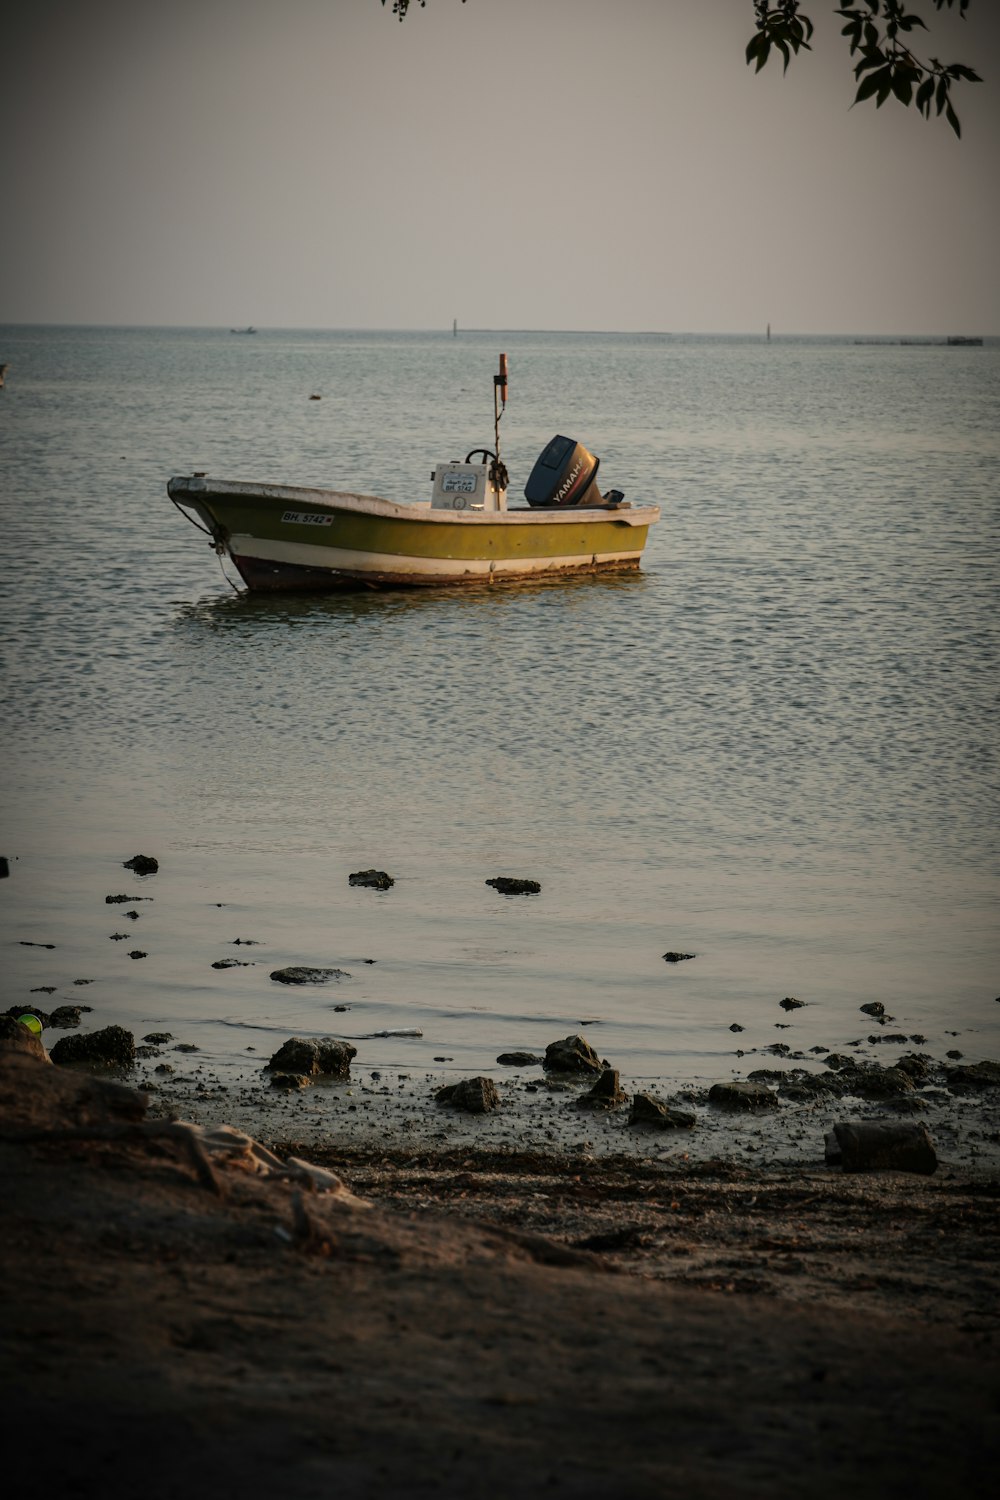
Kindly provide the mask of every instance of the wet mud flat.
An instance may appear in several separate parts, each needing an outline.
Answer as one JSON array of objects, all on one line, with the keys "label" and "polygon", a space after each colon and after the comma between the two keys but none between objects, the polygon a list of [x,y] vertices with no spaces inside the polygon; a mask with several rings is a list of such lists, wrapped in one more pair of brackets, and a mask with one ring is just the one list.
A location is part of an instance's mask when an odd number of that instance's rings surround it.
[{"label": "wet mud flat", "polygon": [[0,1239],[4,1387],[15,1394],[21,1433],[6,1468],[20,1495],[341,1494],[356,1496],[535,1494],[661,1496],[680,1486],[692,1496],[835,1494],[971,1495],[992,1479],[998,1456],[997,1183],[987,1175],[943,1164],[931,1178],[892,1173],[848,1177],[828,1169],[488,1148],[309,1147],[314,1168],[327,1168],[310,1189],[291,1162],[306,1146],[289,1135],[277,1152],[229,1148],[199,1167],[211,1137],[150,1117],[143,1091],[0,1050],[0,1181],[6,1228]]}]

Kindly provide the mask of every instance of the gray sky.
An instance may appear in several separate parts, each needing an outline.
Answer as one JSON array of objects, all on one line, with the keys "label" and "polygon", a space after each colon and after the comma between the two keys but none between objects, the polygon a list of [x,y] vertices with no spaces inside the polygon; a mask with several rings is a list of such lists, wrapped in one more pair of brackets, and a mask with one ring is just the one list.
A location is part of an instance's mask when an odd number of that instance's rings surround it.
[{"label": "gray sky", "polygon": [[975,66],[988,80],[956,93],[964,140],[892,102],[848,109],[855,88],[832,0],[805,5],[818,25],[812,53],[754,76],[742,56],[752,30],[752,0],[430,0],[401,24],[375,0],[30,0],[6,16],[0,65],[0,321],[385,328],[465,327],[693,331],[865,332],[1000,333],[1000,2],[976,0],[965,24],[912,0],[933,28],[929,52]]}]

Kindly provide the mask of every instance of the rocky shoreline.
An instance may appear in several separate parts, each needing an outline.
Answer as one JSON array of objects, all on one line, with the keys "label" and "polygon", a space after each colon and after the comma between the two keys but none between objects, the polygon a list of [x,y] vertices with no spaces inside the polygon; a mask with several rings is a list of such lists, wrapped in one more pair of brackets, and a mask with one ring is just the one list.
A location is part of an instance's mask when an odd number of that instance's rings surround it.
[{"label": "rocky shoreline", "polygon": [[[47,1439],[16,1444],[6,1468],[19,1493],[167,1497],[183,1493],[381,1496],[485,1496],[505,1487],[524,1495],[660,1497],[677,1486],[692,1496],[840,1496],[846,1486],[862,1496],[978,1494],[998,1460],[996,1340],[1000,1183],[942,1160],[933,1176],[691,1158],[688,1152],[602,1153],[459,1138],[424,1150],[382,1132],[379,1145],[339,1131],[332,1145],[292,1133],[303,1101],[344,1083],[296,1092],[256,1088],[282,1110],[264,1145],[243,1132],[153,1115],[164,1099],[72,1065],[54,1067],[27,1028],[10,1021],[0,1042],[0,1186],[6,1217],[0,1252],[4,1337],[0,1366],[25,1431]],[[503,1118],[499,1111],[476,1116],[432,1100],[426,1108],[473,1131]],[[565,1115],[610,1120],[559,1097]]]}]

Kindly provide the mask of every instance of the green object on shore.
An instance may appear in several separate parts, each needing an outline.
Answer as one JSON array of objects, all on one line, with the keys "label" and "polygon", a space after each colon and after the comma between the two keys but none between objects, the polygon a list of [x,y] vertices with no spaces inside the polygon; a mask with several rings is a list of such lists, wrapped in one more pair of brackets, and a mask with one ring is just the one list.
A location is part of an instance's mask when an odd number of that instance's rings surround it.
[{"label": "green object on shore", "polygon": [[40,1019],[35,1015],[31,1013],[26,1013],[18,1017],[18,1021],[28,1029],[32,1034],[40,1037],[43,1029]]}]

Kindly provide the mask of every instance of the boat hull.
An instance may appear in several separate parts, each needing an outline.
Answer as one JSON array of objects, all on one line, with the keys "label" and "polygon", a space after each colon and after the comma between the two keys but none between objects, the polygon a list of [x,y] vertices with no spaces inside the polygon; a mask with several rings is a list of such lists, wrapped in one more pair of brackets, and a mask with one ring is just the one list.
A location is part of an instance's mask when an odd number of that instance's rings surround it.
[{"label": "boat hull", "polygon": [[522,509],[499,512],[451,512],[349,493],[284,486],[257,486],[198,477],[172,479],[167,487],[172,499],[210,533],[218,550],[227,554],[251,591],[313,591],[375,587],[475,587],[555,575],[635,570],[638,566],[649,528],[660,516],[656,506],[556,510]]}]

